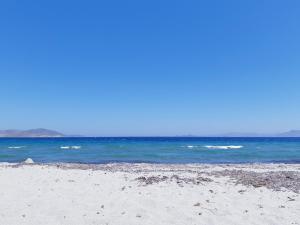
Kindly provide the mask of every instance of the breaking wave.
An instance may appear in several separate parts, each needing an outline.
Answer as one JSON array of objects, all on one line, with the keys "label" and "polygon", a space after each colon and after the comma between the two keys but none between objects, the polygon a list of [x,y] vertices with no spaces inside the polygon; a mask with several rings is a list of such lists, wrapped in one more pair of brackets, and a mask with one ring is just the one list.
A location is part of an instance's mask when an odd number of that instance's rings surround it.
[{"label": "breaking wave", "polygon": [[206,145],[208,146],[203,146],[209,149],[240,149],[244,147],[240,145],[235,145],[221,146],[216,146]]},{"label": "breaking wave", "polygon": [[81,149],[81,146],[62,146],[59,148],[64,149]]},{"label": "breaking wave", "polygon": [[25,148],[25,146],[10,146],[7,148],[12,149],[18,149]]},{"label": "breaking wave", "polygon": [[187,148],[194,148],[198,146],[188,145]]},{"label": "breaking wave", "polygon": [[194,148],[198,148],[200,146],[192,145],[185,145],[180,147],[192,149]]}]

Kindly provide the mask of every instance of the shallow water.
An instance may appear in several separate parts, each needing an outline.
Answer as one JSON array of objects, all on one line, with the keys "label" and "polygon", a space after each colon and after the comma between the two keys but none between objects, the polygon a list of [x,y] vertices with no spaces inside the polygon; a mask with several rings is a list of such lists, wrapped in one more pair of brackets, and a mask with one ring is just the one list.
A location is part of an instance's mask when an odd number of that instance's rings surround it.
[{"label": "shallow water", "polygon": [[20,162],[30,157],[36,162],[44,163],[53,162],[99,163],[122,162],[174,163],[269,163],[273,162],[292,163],[300,163],[300,138],[197,138],[161,137],[133,138],[120,137],[116,138],[0,138],[0,162]]}]

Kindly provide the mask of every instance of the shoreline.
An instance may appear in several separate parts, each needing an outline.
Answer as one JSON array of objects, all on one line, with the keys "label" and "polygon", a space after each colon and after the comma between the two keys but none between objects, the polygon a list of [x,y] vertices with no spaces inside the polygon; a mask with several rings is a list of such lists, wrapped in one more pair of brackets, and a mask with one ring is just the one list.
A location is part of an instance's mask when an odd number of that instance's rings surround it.
[{"label": "shoreline", "polygon": [[[293,163],[277,162],[271,163],[273,162],[265,163],[258,162],[256,163],[202,163],[167,163],[145,162],[118,162],[96,163],[91,163],[69,162],[37,162],[35,161],[31,164],[36,165],[50,165],[48,166],[55,165],[53,166],[60,165],[70,165],[86,167],[95,167],[95,168],[99,167],[99,168],[107,166],[113,166],[136,165],[147,165],[155,167],[165,166],[168,167],[176,167],[193,166],[197,167],[204,166],[209,166],[214,167],[218,166],[222,167],[231,166],[249,166],[249,167],[253,166],[270,167],[271,165],[278,166],[290,166],[295,167],[300,166],[300,163]],[[28,165],[32,163],[27,163],[25,162],[26,160],[22,161],[14,162],[1,162],[0,160],[0,166],[3,165]]]},{"label": "shoreline", "polygon": [[[252,163],[253,162],[239,163],[173,163],[139,162],[116,162],[100,163],[96,163],[64,162],[45,162],[39,163],[41,162],[26,163],[26,160],[21,162],[0,162],[0,166],[7,165],[7,166],[14,165],[22,166],[23,165],[28,165],[51,166],[61,166],[65,165],[83,167],[100,168],[110,166],[120,167],[125,166],[137,166],[170,167],[174,168],[177,167],[204,167],[202,166],[209,167],[246,167],[244,166],[253,167],[264,167],[268,168],[283,167],[295,167],[300,169],[300,163],[294,163],[274,162],[270,162],[266,163],[262,162],[258,162]],[[31,159],[32,158],[26,158]]]}]

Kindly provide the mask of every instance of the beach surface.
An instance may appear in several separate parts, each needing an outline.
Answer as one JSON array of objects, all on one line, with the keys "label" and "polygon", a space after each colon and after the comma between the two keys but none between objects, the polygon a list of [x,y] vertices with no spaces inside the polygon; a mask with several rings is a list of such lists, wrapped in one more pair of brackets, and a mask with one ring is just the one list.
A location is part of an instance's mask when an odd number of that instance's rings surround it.
[{"label": "beach surface", "polygon": [[271,225],[300,224],[300,164],[248,164],[226,165],[187,164],[175,165],[153,164],[116,164],[94,165],[70,164],[9,164],[1,163],[0,168],[0,224],[14,225],[25,224],[35,225],[39,224],[80,225],[142,225],[206,225],[263,224]]}]

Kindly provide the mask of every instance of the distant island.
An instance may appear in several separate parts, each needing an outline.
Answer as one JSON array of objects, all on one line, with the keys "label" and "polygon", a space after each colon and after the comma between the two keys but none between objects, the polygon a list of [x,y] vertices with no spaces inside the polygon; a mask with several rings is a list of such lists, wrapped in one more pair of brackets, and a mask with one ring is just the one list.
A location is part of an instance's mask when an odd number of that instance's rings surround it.
[{"label": "distant island", "polygon": [[293,130],[283,133],[282,133],[277,136],[282,137],[300,137],[300,130]]},{"label": "distant island", "polygon": [[[81,135],[67,135],[54,130],[52,130],[41,128],[37,128],[39,129],[21,130],[17,130],[13,129],[7,130],[0,130],[0,138],[7,137],[14,137],[16,138],[21,137],[19,138],[25,137],[44,138],[51,137],[55,138],[64,137],[85,137]],[[275,134],[271,134],[249,133],[238,133],[238,132],[215,135],[207,135],[209,136],[201,135],[186,135],[174,136],[177,137],[300,137],[300,130],[291,130],[286,132]],[[94,136],[92,137],[96,137],[98,136]]]},{"label": "distant island", "polygon": [[65,137],[67,136],[59,132],[51,130],[40,128],[37,129],[23,130],[0,130],[0,137],[42,137]]},{"label": "distant island", "polygon": [[223,137],[300,137],[300,130],[289,130],[291,131],[283,132],[284,133],[271,134],[253,133],[241,133],[237,132],[227,133],[222,135],[218,135],[218,136]]}]

